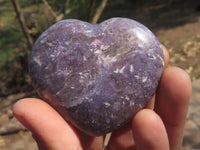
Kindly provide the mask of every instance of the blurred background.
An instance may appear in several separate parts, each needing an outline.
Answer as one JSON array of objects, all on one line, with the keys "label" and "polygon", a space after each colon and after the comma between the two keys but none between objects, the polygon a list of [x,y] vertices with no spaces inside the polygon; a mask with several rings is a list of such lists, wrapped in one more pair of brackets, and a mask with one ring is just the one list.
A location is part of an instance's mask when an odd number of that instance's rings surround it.
[{"label": "blurred background", "polygon": [[90,22],[95,24],[111,17],[127,17],[139,21],[150,29],[158,38],[162,44],[166,46],[169,52],[170,56],[169,66],[178,66],[185,70],[191,77],[193,84],[193,89],[187,121],[186,122],[183,145],[183,149],[200,149],[200,110],[199,106],[200,102],[200,0],[27,0],[0,0],[0,150],[37,150],[36,144],[32,138],[31,133],[24,128],[14,117],[12,111],[12,105],[19,99],[25,97],[33,97],[37,96],[36,92],[31,85],[30,79],[28,73],[28,61],[30,52],[34,42],[43,31],[53,24],[63,19],[74,18]]}]

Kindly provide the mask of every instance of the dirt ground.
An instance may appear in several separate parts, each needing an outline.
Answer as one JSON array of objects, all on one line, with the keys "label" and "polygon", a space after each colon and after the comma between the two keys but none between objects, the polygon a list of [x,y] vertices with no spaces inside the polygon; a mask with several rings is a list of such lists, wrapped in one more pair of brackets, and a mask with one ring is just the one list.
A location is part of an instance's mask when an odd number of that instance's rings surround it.
[{"label": "dirt ground", "polygon": [[[104,13],[107,19],[114,16],[112,15],[127,17],[135,19],[141,22],[151,29],[156,35],[163,45],[165,45],[169,51],[170,59],[169,66],[178,66],[182,68],[190,74],[191,78],[194,82],[200,77],[200,12],[200,2],[196,0],[171,0],[169,4],[168,2],[157,5],[153,3],[147,3],[136,9],[132,9],[127,5],[127,9],[121,8],[118,6],[117,12],[115,7],[109,9],[111,10],[106,9]],[[12,111],[12,104],[18,99],[23,97],[27,97],[27,94],[22,93],[20,96],[20,94],[14,95],[10,97],[4,97],[0,99],[0,115],[1,119],[0,126],[0,132],[4,133],[3,134],[0,135],[0,150],[36,150],[37,146],[31,136],[31,133],[27,131],[21,126],[12,130],[12,132],[5,133],[1,129],[9,124],[13,118]],[[134,2],[130,0],[129,5],[134,5]],[[111,12],[115,9],[115,13]],[[104,14],[102,18],[104,20]],[[14,124],[18,124],[15,121]]]},{"label": "dirt ground", "polygon": [[197,21],[192,23],[190,23],[171,29],[163,30],[159,30],[157,33],[158,38],[160,39],[167,48],[169,52],[170,56],[169,65],[172,66],[178,66],[185,70],[191,77],[192,81],[196,80],[196,79],[200,78],[200,66],[199,68],[200,60],[200,28],[199,30],[200,24],[200,16]]}]

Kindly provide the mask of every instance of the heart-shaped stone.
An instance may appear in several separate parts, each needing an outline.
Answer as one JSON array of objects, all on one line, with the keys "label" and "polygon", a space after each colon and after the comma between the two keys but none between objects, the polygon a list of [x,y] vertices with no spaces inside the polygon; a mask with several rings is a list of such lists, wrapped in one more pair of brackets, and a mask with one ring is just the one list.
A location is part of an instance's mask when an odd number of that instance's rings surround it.
[{"label": "heart-shaped stone", "polygon": [[29,71],[33,85],[43,99],[55,108],[63,117],[66,120],[78,128],[90,135],[103,135],[116,129],[127,122],[141,109],[145,106],[155,93],[164,68],[164,59],[161,45],[155,36],[143,25],[133,20],[124,18],[113,18],[96,25],[73,19],[63,20],[53,25],[42,34],[35,43],[30,58]]}]

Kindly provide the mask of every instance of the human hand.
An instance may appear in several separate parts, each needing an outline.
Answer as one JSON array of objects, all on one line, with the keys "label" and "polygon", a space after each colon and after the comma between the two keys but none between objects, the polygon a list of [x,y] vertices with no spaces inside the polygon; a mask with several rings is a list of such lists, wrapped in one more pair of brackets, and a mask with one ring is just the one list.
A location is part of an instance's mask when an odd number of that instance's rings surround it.
[{"label": "human hand", "polygon": [[[189,77],[182,69],[175,67],[170,67],[165,69],[156,94],[145,109],[143,109],[136,114],[130,123],[113,132],[106,150],[135,150],[133,149],[142,150],[177,150],[181,149],[185,121],[188,108],[191,91],[191,82]],[[19,101],[13,106],[13,111],[17,119],[32,132],[34,137],[38,144],[38,147],[42,150],[89,150],[101,150],[105,136],[97,137],[91,137],[79,131],[72,126],[61,117],[50,105],[39,99],[33,98],[27,98]],[[167,52],[163,46],[165,57],[165,63],[167,67],[169,57]]]}]

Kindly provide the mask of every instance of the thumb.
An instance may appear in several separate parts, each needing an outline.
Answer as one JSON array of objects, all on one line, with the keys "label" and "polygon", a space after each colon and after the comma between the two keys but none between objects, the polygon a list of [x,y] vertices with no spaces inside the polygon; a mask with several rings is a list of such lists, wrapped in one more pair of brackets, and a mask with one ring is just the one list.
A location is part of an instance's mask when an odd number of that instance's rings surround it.
[{"label": "thumb", "polygon": [[74,149],[78,150],[82,150],[81,144],[78,136],[73,128],[48,104],[41,100],[33,98],[27,98],[19,101],[14,105],[13,110],[15,117],[25,126],[32,132],[34,136],[37,140],[39,146],[41,146],[42,144],[43,149],[53,150]]}]

